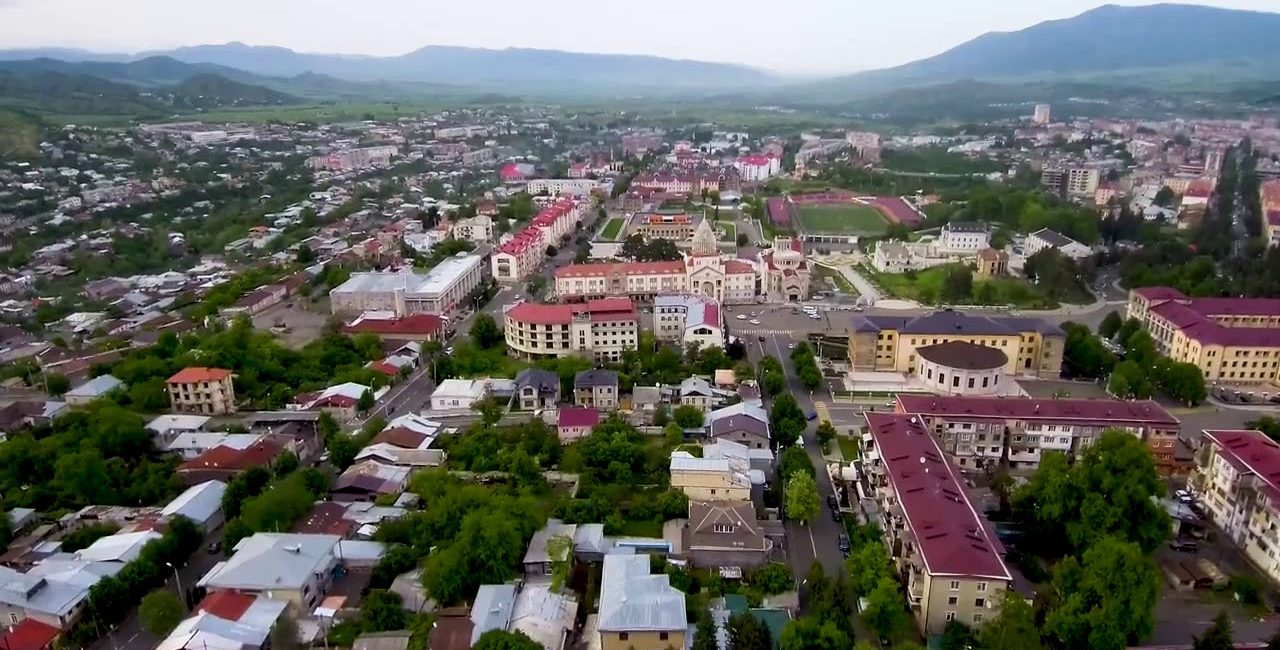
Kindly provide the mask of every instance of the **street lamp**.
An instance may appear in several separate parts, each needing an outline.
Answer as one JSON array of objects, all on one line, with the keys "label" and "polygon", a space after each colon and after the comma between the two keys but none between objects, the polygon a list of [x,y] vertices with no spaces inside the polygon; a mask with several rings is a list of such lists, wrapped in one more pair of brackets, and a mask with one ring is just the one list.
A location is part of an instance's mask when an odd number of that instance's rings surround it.
[{"label": "street lamp", "polygon": [[184,611],[186,608],[186,600],[185,593],[183,590],[178,569],[179,568],[170,562],[164,563],[173,570],[177,589]]}]

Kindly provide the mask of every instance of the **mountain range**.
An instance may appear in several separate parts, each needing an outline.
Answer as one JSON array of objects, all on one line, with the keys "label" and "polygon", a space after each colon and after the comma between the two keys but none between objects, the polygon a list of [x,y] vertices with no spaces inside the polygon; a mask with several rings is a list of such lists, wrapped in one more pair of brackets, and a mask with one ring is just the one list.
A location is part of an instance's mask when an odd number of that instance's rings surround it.
[{"label": "mountain range", "polygon": [[1240,92],[1274,98],[1280,89],[1280,14],[1170,4],[1136,7],[1102,6],[1071,18],[1044,22],[1018,31],[985,34],[937,55],[895,67],[803,83],[747,66],[646,56],[589,54],[549,50],[428,46],[400,56],[385,57],[300,53],[286,48],[235,43],[195,46],[130,55],[60,48],[0,50],[0,104],[8,99],[5,91],[20,91],[35,101],[55,96],[57,87],[86,97],[97,91],[126,100],[152,102],[179,107],[200,97],[206,105],[280,104],[305,99],[372,99],[502,92],[535,95],[681,95],[810,103],[861,103],[875,97],[902,97],[903,89],[971,83],[978,92],[996,91],[1008,85],[1058,84],[1063,88],[1147,89],[1162,92]]}]

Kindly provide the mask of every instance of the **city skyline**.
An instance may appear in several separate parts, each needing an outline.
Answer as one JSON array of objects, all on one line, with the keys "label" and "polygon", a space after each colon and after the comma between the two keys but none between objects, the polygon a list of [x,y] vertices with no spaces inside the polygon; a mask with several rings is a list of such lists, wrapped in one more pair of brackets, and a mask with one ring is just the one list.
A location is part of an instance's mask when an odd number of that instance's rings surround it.
[{"label": "city skyline", "polygon": [[[666,36],[659,29],[617,30],[630,19],[619,12],[604,12],[581,0],[554,0],[479,11],[472,5],[424,6],[404,0],[381,0],[359,5],[328,0],[230,0],[216,4],[185,1],[126,0],[104,3],[81,0],[0,0],[0,48],[66,47],[129,54],[187,46],[232,42],[285,47],[301,52],[379,56],[396,56],[430,45],[488,48],[532,48],[594,53],[645,55],[739,64],[789,75],[837,74],[894,66],[934,55],[990,31],[1016,31],[1044,21],[1073,17],[1105,3],[1063,0],[1023,3],[1010,0],[976,0],[965,4],[926,0],[909,0],[863,9],[833,0],[800,0],[782,9],[763,0],[742,0],[731,13],[704,2],[693,6],[673,0],[653,0],[632,10],[659,17],[653,22],[670,30]],[[1273,0],[1211,0],[1197,4],[1224,8],[1263,11],[1276,8]],[[1134,6],[1151,3],[1125,1],[1113,3]],[[57,30],[32,28],[41,25],[57,25]]]}]

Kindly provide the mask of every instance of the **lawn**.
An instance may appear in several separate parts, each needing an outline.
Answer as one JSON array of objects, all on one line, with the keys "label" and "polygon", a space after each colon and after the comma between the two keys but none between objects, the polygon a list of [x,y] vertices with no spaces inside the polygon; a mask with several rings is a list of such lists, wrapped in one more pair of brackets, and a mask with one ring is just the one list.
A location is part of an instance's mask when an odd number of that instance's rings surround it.
[{"label": "lawn", "polygon": [[601,233],[602,239],[611,241],[616,239],[621,231],[624,224],[624,220],[620,218],[613,218],[606,224]]},{"label": "lawn", "polygon": [[802,232],[811,233],[841,234],[870,236],[883,234],[888,224],[887,220],[876,208],[851,203],[846,205],[797,205],[796,209],[799,228]]},{"label": "lawn", "polygon": [[[1036,309],[1050,309],[1059,307],[1058,302],[1047,298],[1033,285],[1023,278],[1003,277],[986,280],[974,280],[972,294],[969,299],[956,303],[973,305],[982,304],[996,306],[1012,305],[1019,308]],[[928,304],[940,304],[944,281],[952,265],[943,265],[916,272],[897,274],[880,274],[864,266],[862,271],[872,277],[885,292],[897,298],[909,299]],[[985,296],[985,300],[979,300],[977,296]]]},{"label": "lawn", "polygon": [[724,235],[720,239],[720,241],[729,242],[736,242],[736,225],[728,222],[720,222],[716,224],[717,228],[723,231]]},{"label": "lawn", "polygon": [[838,435],[836,438],[837,443],[841,451],[842,456],[846,462],[853,460],[859,457],[859,442],[852,438]]}]

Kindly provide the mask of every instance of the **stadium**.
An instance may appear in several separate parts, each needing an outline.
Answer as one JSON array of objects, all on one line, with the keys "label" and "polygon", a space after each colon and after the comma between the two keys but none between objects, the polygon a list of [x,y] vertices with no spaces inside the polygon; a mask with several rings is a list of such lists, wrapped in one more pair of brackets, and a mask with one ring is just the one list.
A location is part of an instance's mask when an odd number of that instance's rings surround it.
[{"label": "stadium", "polygon": [[851,192],[828,191],[820,193],[769,198],[766,203],[768,217],[775,226],[792,230],[804,241],[831,243],[854,243],[857,237],[882,236],[890,223],[898,223],[914,229],[924,221],[924,215],[905,199],[894,197],[859,196]]}]

